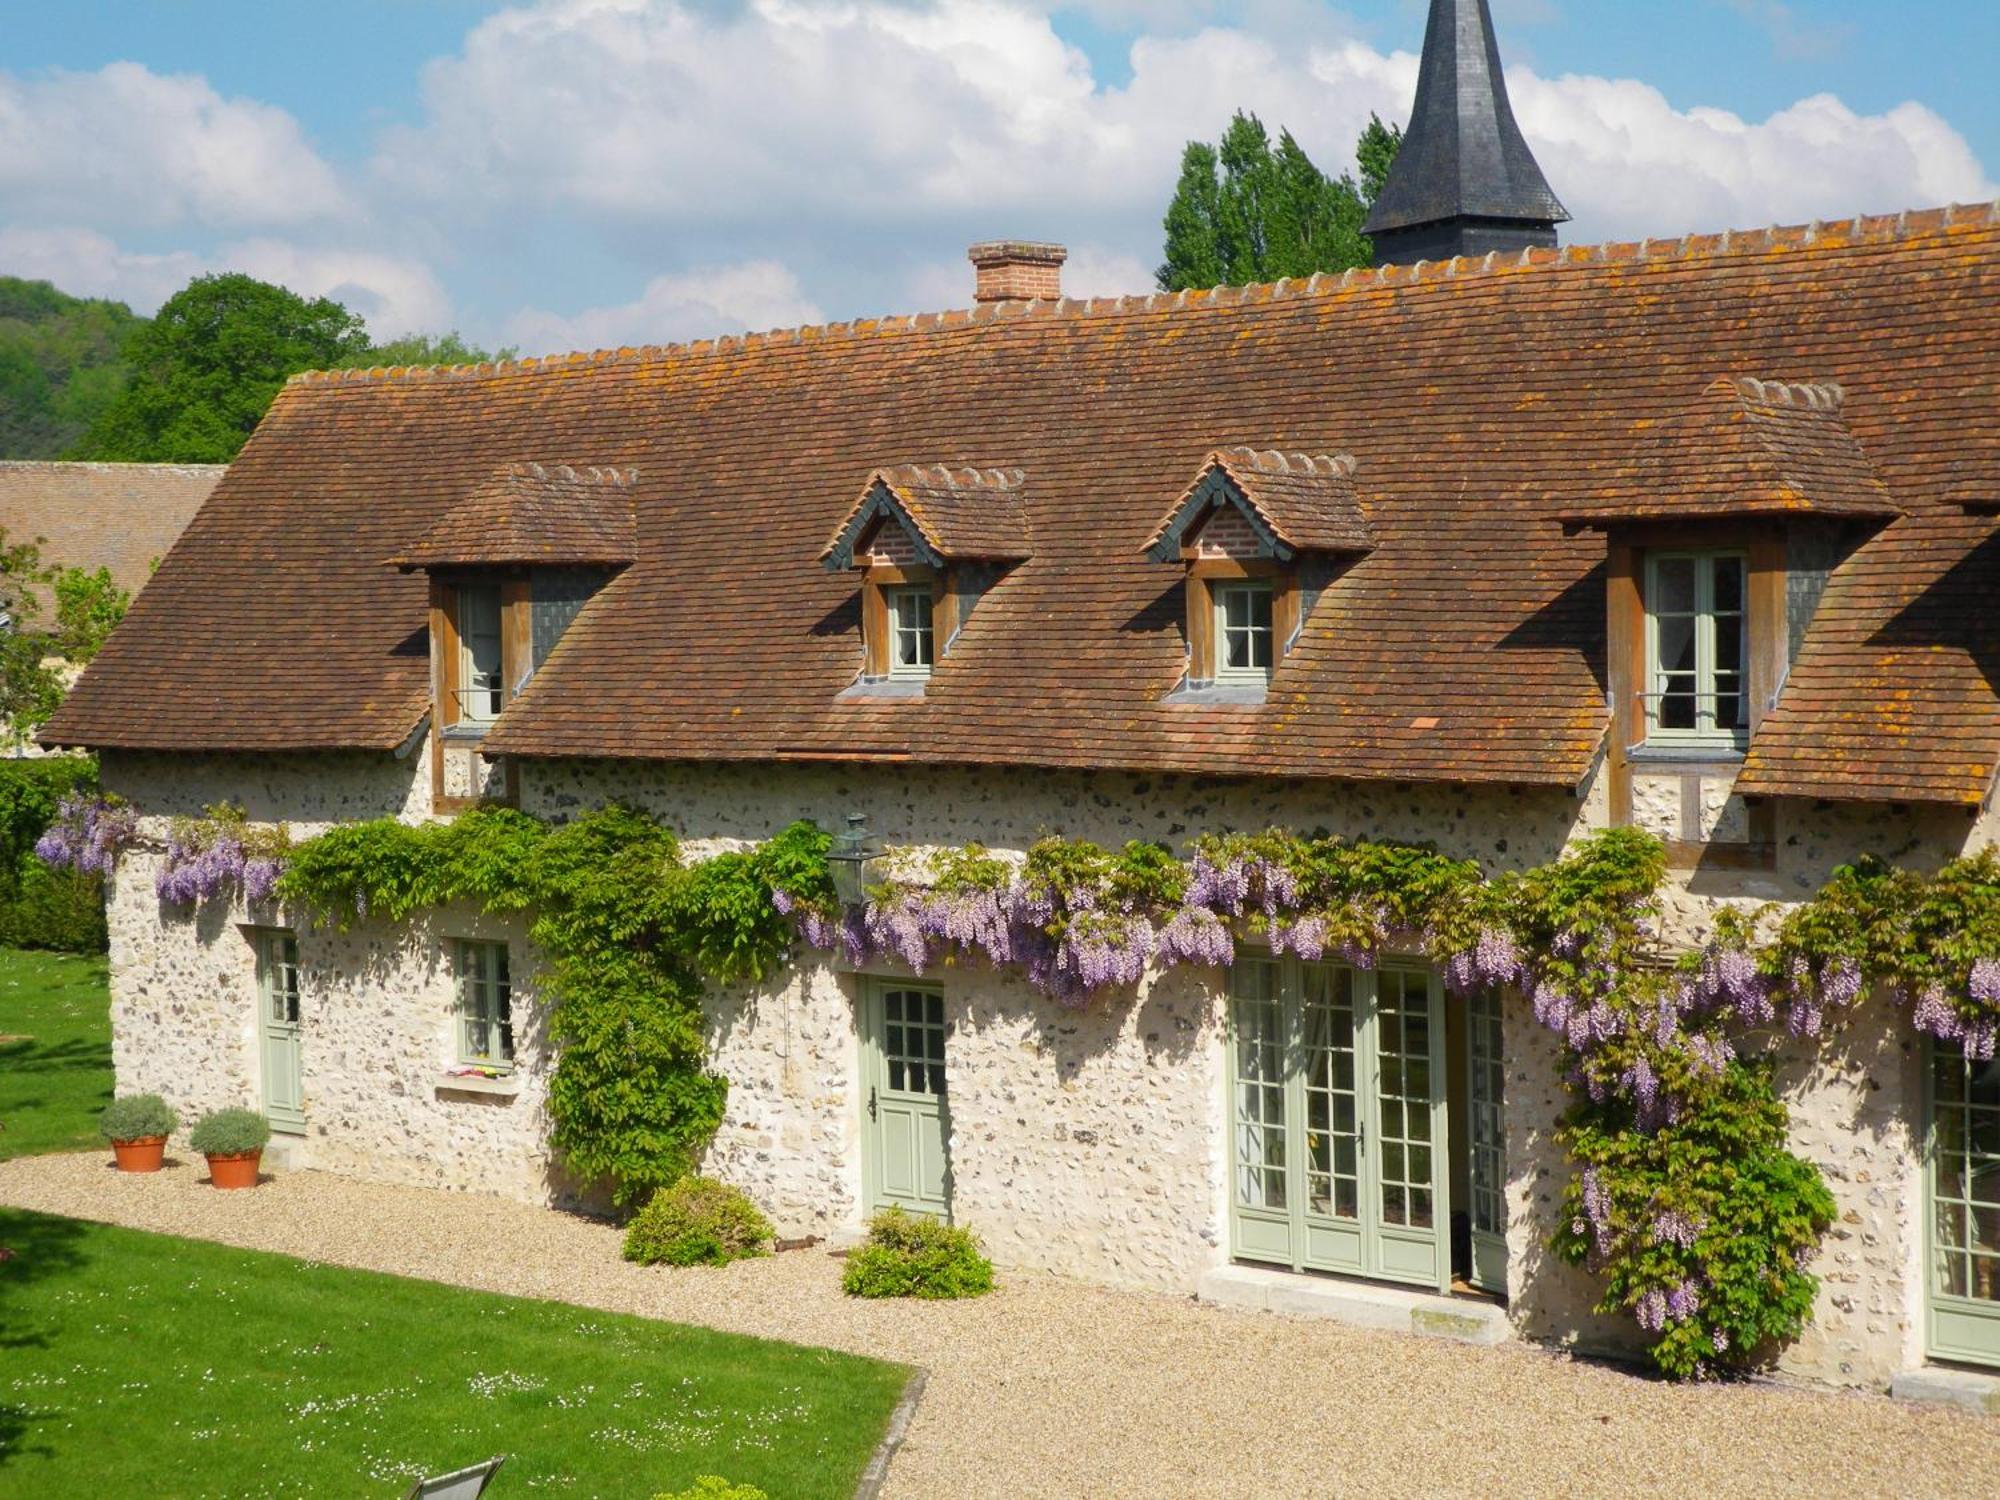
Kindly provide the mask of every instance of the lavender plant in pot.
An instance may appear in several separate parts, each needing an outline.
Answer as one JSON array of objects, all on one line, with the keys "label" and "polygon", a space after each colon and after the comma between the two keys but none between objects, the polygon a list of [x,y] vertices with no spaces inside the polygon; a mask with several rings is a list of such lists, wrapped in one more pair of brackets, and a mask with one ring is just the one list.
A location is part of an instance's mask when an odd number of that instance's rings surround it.
[{"label": "lavender plant in pot", "polygon": [[261,1113],[243,1108],[230,1108],[213,1112],[199,1121],[190,1134],[190,1146],[207,1157],[213,1186],[224,1189],[250,1188],[256,1185],[261,1154],[271,1135],[269,1123]]},{"label": "lavender plant in pot", "polygon": [[112,1146],[118,1169],[123,1172],[148,1173],[160,1170],[167,1139],[180,1123],[177,1115],[158,1093],[116,1098],[100,1115],[100,1131]]}]

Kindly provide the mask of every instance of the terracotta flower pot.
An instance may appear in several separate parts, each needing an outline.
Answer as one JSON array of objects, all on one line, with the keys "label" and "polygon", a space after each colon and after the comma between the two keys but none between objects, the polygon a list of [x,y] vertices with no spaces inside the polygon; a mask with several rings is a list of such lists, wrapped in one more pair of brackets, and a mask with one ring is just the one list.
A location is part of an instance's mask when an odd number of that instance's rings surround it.
[{"label": "terracotta flower pot", "polygon": [[213,1187],[220,1189],[252,1188],[257,1185],[261,1150],[253,1152],[227,1155],[207,1155]]},{"label": "terracotta flower pot", "polygon": [[140,1138],[128,1141],[113,1141],[112,1145],[118,1171],[134,1173],[152,1173],[161,1169],[167,1136],[161,1135]]}]

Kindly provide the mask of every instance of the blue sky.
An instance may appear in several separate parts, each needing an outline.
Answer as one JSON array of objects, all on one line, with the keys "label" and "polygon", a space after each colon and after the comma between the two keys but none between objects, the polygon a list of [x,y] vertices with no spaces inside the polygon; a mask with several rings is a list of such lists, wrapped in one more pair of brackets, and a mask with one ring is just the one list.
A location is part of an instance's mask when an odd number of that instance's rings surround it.
[{"label": "blue sky", "polygon": [[[193,273],[230,266],[346,298],[381,331],[457,326],[478,339],[536,348],[649,340],[965,301],[964,243],[996,234],[1057,238],[1073,246],[1072,290],[1144,290],[1180,144],[1244,105],[1293,128],[1322,164],[1342,166],[1367,112],[1406,113],[1425,0],[1096,1],[1060,7],[1014,0],[347,0],[334,5],[223,0],[69,0],[15,8],[0,39],[0,269],[149,307]],[[1494,0],[1522,120],[1583,239],[1723,228],[1993,195],[2000,164],[2000,5],[1880,0]]]}]

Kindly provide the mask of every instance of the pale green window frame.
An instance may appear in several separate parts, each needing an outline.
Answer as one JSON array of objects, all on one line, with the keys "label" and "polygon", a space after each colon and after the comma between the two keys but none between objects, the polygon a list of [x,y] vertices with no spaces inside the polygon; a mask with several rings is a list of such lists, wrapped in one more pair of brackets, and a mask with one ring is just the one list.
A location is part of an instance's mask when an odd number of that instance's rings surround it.
[{"label": "pale green window frame", "polygon": [[1748,557],[1741,551],[1663,551],[1648,554],[1646,561],[1646,689],[1644,697],[1645,742],[1650,746],[1741,749],[1748,741]]},{"label": "pale green window frame", "polygon": [[460,654],[458,723],[485,725],[498,719],[504,702],[501,589],[495,584],[470,584],[459,587],[457,598],[457,628]]},{"label": "pale green window frame", "polygon": [[257,928],[253,932],[262,1021],[294,1026],[300,1023],[300,993],[298,946],[295,934],[287,929]]},{"label": "pale green window frame", "polygon": [[1227,685],[1263,685],[1269,680],[1275,656],[1274,621],[1275,590],[1269,581],[1231,582],[1211,584],[1215,682]]},{"label": "pale green window frame", "polygon": [[1931,1039],[1924,1048],[1924,1136],[1926,1307],[1926,1352],[1932,1358],[2000,1366],[2000,1058],[1980,1061],[1969,1058],[1959,1044]]},{"label": "pale green window frame", "polygon": [[929,587],[900,587],[884,590],[889,632],[889,676],[894,679],[926,680],[931,674],[935,659],[934,598]]},{"label": "pale green window frame", "polygon": [[460,939],[454,941],[454,967],[457,990],[458,1036],[458,1060],[463,1065],[501,1069],[511,1068],[515,1060],[515,1049],[510,960],[507,944]]}]

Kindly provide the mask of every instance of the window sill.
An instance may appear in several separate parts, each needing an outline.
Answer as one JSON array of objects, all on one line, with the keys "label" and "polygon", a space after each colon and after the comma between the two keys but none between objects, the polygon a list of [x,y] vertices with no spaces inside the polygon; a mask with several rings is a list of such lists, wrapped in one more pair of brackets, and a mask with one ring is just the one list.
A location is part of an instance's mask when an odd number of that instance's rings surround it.
[{"label": "window sill", "polygon": [[490,1078],[478,1075],[445,1073],[436,1080],[437,1092],[461,1093],[501,1098],[513,1098],[521,1092],[521,1080],[516,1072]]},{"label": "window sill", "polygon": [[885,679],[862,679],[852,684],[838,695],[836,701],[896,701],[921,700],[925,695],[929,678],[889,678]]},{"label": "window sill", "polygon": [[1191,684],[1186,679],[1160,701],[1171,706],[1214,706],[1218,705],[1261,706],[1267,702],[1268,684],[1214,683]]},{"label": "window sill", "polygon": [[441,736],[446,742],[475,744],[482,742],[498,720],[486,723],[465,723],[446,725]]},{"label": "window sill", "polygon": [[1739,767],[1747,757],[1747,746],[1719,742],[1711,745],[1665,743],[1643,743],[1627,751],[1627,761],[1636,764]]}]

